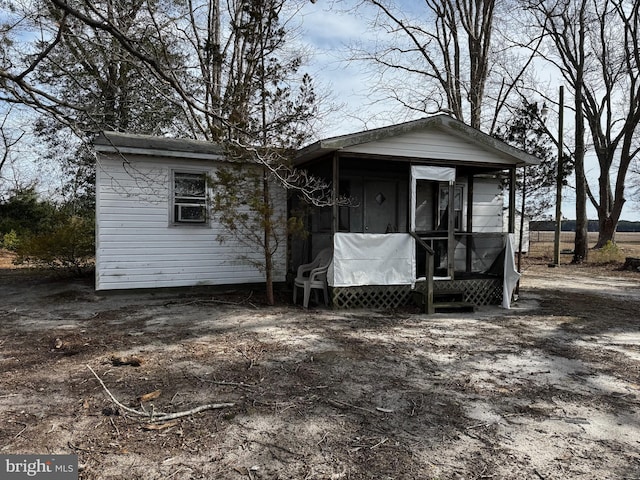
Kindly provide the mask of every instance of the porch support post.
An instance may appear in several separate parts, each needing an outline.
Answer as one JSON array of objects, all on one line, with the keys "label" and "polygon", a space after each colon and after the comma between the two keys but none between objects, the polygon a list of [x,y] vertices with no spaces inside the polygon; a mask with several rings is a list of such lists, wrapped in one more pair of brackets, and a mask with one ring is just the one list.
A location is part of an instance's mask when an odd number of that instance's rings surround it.
[{"label": "porch support post", "polygon": [[455,191],[455,181],[449,181],[449,192],[448,196],[449,200],[448,205],[448,243],[447,241],[448,248],[447,257],[448,275],[453,281],[454,277],[455,260],[454,258],[455,252],[455,197],[454,199]]},{"label": "porch support post", "polygon": [[474,184],[474,175],[470,173],[468,177],[467,200],[466,239],[466,271],[471,273],[472,267],[472,258],[474,241],[473,234],[473,206]]},{"label": "porch support post", "polygon": [[338,199],[340,194],[339,189],[339,157],[337,152],[333,153],[332,166],[332,235],[339,231],[339,212]]},{"label": "porch support post", "polygon": [[425,275],[426,273],[425,284],[424,313],[431,315],[435,313],[433,298],[434,294],[434,256],[432,252],[426,252],[426,256]]},{"label": "porch support post", "polygon": [[510,168],[509,194],[509,210],[508,229],[508,233],[515,233],[516,199],[516,172],[515,168]]}]

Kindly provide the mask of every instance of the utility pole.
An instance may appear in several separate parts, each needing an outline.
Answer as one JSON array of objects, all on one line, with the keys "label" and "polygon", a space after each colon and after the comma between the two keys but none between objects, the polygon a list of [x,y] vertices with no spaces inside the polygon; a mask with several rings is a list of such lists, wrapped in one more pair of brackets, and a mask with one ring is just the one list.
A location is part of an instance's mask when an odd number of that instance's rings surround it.
[{"label": "utility pole", "polygon": [[554,258],[553,263],[548,266],[556,267],[560,265],[560,242],[562,215],[561,211],[563,176],[563,120],[564,98],[564,86],[560,86],[559,95],[559,123],[558,146],[558,159],[557,166],[556,189],[556,201],[555,224],[554,247]]}]

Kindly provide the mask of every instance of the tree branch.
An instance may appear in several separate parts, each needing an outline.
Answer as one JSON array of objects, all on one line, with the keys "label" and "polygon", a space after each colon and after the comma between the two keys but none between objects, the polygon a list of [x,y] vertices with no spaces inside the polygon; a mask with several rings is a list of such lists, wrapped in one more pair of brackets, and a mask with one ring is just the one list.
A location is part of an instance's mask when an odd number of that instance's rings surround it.
[{"label": "tree branch", "polygon": [[124,405],[111,393],[102,380],[92,368],[87,363],[87,367],[98,381],[113,403],[123,410],[134,415],[147,418],[151,422],[162,422],[188,416],[207,410],[229,408],[235,406],[235,403],[215,403],[202,405],[189,410],[171,413],[160,412],[153,410],[149,412],[142,410],[137,410]]}]

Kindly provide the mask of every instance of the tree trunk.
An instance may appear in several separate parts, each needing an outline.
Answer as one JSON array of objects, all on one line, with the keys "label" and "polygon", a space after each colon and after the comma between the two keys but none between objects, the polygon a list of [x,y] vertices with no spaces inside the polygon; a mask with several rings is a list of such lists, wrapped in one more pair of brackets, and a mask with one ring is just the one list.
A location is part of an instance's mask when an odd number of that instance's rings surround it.
[{"label": "tree trunk", "polygon": [[599,228],[598,239],[596,244],[594,248],[601,248],[605,246],[609,242],[615,243],[615,236],[618,220],[611,217],[610,215],[605,218],[599,218]]},{"label": "tree trunk", "polygon": [[[588,219],[586,205],[587,205],[586,190],[586,181],[584,169],[584,151],[578,154],[578,149],[576,148],[575,176],[576,178],[576,228],[574,244],[574,256],[571,263],[582,263],[587,260],[588,254]],[[576,139],[576,146],[579,143]],[[578,133],[578,128],[575,132]],[[578,156],[581,157],[579,161]]]},{"label": "tree trunk", "polygon": [[[264,244],[267,304],[274,305],[275,301],[273,287],[273,252],[271,246],[271,241],[273,229],[273,216],[269,180],[269,173],[265,165],[263,168],[263,211],[262,213],[264,225]],[[266,47],[264,42],[266,41],[262,22],[259,23],[260,45],[260,52],[262,52],[260,59],[260,63],[261,67],[260,72],[261,118],[262,136],[262,143],[264,148],[268,148],[266,91],[267,87],[266,75],[265,54]]]},{"label": "tree trunk", "polygon": [[625,184],[625,180],[632,157],[628,153],[631,147],[630,146],[631,141],[626,138],[622,149],[621,158],[618,167],[618,171],[615,188],[615,194],[611,195],[611,199],[609,203],[609,207],[605,210],[602,199],[598,209],[599,230],[598,239],[595,248],[603,248],[609,241],[615,244],[615,236],[617,227],[626,199],[624,198]]},{"label": "tree trunk", "polygon": [[[572,262],[577,264],[582,263],[587,260],[588,254],[588,228],[587,203],[586,179],[584,165],[584,122],[582,118],[581,108],[577,108],[576,119],[576,142],[575,165],[576,197],[576,227],[574,245],[574,254]],[[578,101],[578,94],[576,91],[576,104]]]},{"label": "tree trunk", "polygon": [[584,44],[586,27],[585,22],[585,4],[583,2],[580,10],[579,35],[579,43],[580,47],[576,53],[579,61],[576,65],[575,98],[575,168],[576,190],[576,228],[574,244],[574,255],[571,263],[581,263],[587,260],[588,254],[588,235],[587,196],[587,185],[584,165],[585,149],[585,130],[583,87],[585,71],[585,61]]},{"label": "tree trunk", "polygon": [[271,204],[268,172],[266,168],[263,168],[263,202],[264,240],[265,272],[266,286],[266,297],[268,305],[274,305],[275,303],[273,284],[273,253],[271,249],[271,238],[273,226],[273,221],[271,213]]},{"label": "tree trunk", "polygon": [[482,126],[482,108],[485,98],[484,91],[489,69],[490,46],[494,14],[494,0],[483,0],[479,1],[462,2],[459,8],[461,21],[468,38],[470,69],[470,88],[469,92],[470,110],[470,125],[474,128],[480,130]]}]

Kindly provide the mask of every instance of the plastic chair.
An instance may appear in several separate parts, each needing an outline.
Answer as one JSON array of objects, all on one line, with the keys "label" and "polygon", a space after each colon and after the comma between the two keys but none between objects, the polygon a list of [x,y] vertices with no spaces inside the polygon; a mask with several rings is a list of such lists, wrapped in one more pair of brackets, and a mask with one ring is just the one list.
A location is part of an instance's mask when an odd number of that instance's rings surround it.
[{"label": "plastic chair", "polygon": [[311,289],[322,290],[323,292],[325,305],[328,305],[327,271],[332,259],[332,248],[321,250],[311,263],[300,265],[298,268],[296,277],[294,280],[293,299],[293,303],[296,303],[298,288],[303,288],[304,292],[303,303],[304,309],[308,308],[308,306]]}]

